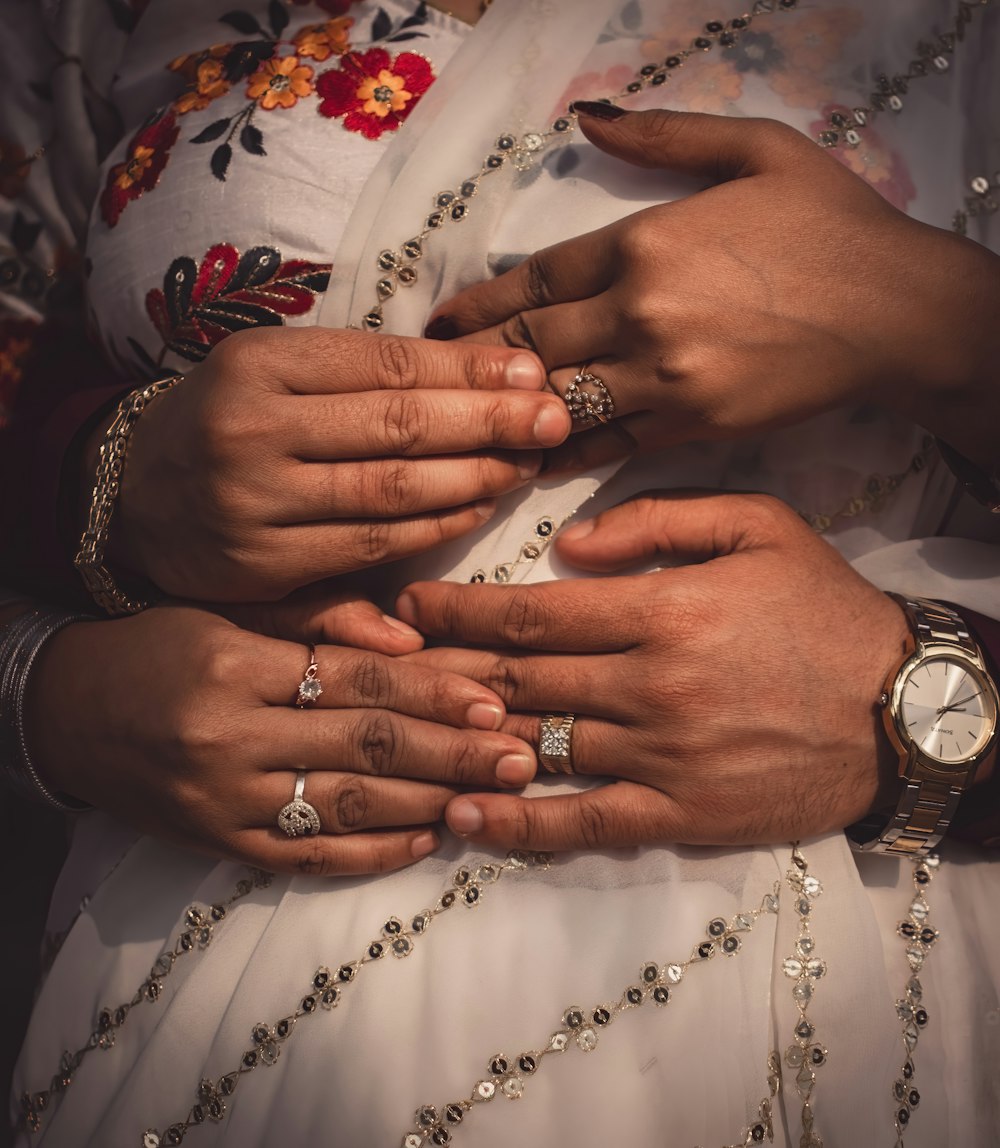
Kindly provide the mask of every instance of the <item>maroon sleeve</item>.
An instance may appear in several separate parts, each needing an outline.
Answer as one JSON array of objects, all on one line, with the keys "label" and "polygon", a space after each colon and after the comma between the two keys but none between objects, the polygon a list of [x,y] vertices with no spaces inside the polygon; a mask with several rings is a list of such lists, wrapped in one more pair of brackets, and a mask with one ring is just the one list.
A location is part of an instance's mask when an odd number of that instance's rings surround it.
[{"label": "maroon sleeve", "polygon": [[72,327],[63,327],[56,318],[40,325],[20,366],[17,390],[0,431],[0,581],[31,596],[84,608],[93,605],[71,563],[82,527],[78,507],[81,478],[81,452],[92,429],[113,410],[117,400],[136,383],[116,376],[99,351]]},{"label": "maroon sleeve", "polygon": [[[994,848],[1000,848],[1000,761],[998,761],[989,780],[974,785],[963,797],[948,835]],[[957,605],[955,609],[960,613],[982,648],[995,681],[1000,681],[1000,622]]]}]

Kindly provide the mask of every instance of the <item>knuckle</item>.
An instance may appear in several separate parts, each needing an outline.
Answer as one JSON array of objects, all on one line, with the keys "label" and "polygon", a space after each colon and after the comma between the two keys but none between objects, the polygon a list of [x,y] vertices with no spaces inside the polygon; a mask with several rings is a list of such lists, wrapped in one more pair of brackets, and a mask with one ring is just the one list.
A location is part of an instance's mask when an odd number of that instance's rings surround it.
[{"label": "knuckle", "polygon": [[357,738],[357,746],[364,763],[372,773],[381,776],[392,776],[398,772],[405,748],[405,738],[400,724],[393,715],[383,711],[375,711],[365,715],[361,720]]},{"label": "knuckle", "polygon": [[481,421],[480,426],[483,445],[497,445],[503,443],[510,426],[510,415],[509,398],[505,403],[504,398],[491,396],[480,416]]},{"label": "knuckle", "polygon": [[511,594],[500,623],[500,638],[507,642],[531,645],[544,638],[549,624],[548,616],[537,595],[528,590],[517,590]]},{"label": "knuckle", "polygon": [[478,781],[480,759],[471,741],[467,738],[460,737],[455,739],[455,743],[449,754],[448,767],[449,781],[454,784],[467,785],[475,785]]},{"label": "knuckle", "polygon": [[419,503],[419,479],[413,467],[403,460],[389,460],[380,468],[362,468],[363,472],[368,472],[372,475],[370,481],[377,486],[372,492],[374,496],[373,505],[380,503],[385,513],[392,516],[399,516],[411,513]]},{"label": "knuckle", "polygon": [[403,454],[416,453],[426,438],[428,430],[426,410],[419,396],[407,391],[386,392],[383,429],[389,449]]},{"label": "knuckle", "polygon": [[317,840],[306,839],[299,848],[295,860],[296,869],[303,875],[316,876],[331,876],[336,874],[338,870],[333,855]]},{"label": "knuckle", "polygon": [[579,808],[579,826],[580,840],[585,849],[596,849],[618,841],[618,818],[605,801],[598,798],[581,800]]},{"label": "knuckle", "polygon": [[392,700],[392,690],[387,664],[378,654],[362,652],[353,657],[349,671],[350,675],[350,689],[354,700],[358,703],[375,708],[382,708]]},{"label": "knuckle", "polygon": [[519,348],[526,348],[537,352],[537,345],[524,312],[519,312],[503,324],[500,330],[500,334],[503,341],[507,346]]},{"label": "knuckle", "polygon": [[380,519],[373,519],[356,526],[352,541],[353,559],[350,566],[366,566],[382,562],[390,553],[392,535],[390,522]]},{"label": "knuckle", "polygon": [[418,358],[414,344],[408,340],[392,336],[382,336],[375,340],[375,352],[377,356],[380,376],[386,385],[406,390],[414,388],[418,385],[420,377]]},{"label": "knuckle", "polygon": [[495,659],[484,676],[483,684],[498,694],[506,706],[513,706],[524,684],[524,662],[520,659],[506,654]]},{"label": "knuckle", "polygon": [[528,307],[545,306],[554,299],[554,286],[552,281],[551,270],[545,251],[533,253],[523,264],[525,285]]},{"label": "knuckle", "polygon": [[368,820],[370,803],[368,787],[361,778],[349,777],[341,784],[332,804],[332,824],[329,829],[335,833],[347,833],[364,826]]}]

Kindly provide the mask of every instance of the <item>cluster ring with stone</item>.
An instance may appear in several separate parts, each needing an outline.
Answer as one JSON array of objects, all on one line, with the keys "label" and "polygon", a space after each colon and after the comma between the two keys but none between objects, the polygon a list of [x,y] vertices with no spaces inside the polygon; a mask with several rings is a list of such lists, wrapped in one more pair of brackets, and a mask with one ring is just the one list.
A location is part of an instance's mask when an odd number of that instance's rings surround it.
[{"label": "cluster ring with stone", "polygon": [[573,774],[571,738],[576,714],[564,713],[562,714],[547,714],[541,719],[539,745],[539,762],[547,772]]},{"label": "cluster ring with stone", "polygon": [[303,798],[306,774],[305,770],[298,770],[293,797],[291,801],[282,807],[277,816],[277,825],[289,838],[318,835],[322,827],[317,810]]},{"label": "cluster ring with stone", "polygon": [[590,371],[588,365],[583,365],[569,384],[563,397],[570,414],[574,421],[588,425],[595,423],[608,423],[615,414],[615,402],[603,379]]}]

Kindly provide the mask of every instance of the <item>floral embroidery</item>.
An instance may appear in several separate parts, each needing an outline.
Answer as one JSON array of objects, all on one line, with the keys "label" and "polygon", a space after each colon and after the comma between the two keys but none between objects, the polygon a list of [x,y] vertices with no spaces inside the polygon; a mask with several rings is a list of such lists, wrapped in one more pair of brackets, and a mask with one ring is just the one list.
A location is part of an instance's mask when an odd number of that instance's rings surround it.
[{"label": "floral embroidery", "polygon": [[127,146],[125,161],[112,167],[108,174],[100,202],[101,215],[109,227],[114,227],[128,203],[155,187],[168,160],[170,149],[176,141],[179,130],[174,112],[170,110],[139,130]]},{"label": "floral embroidery", "polygon": [[322,24],[308,25],[299,30],[293,39],[293,43],[299,56],[311,58],[319,62],[325,61],[332,55],[343,55],[351,48],[348,33],[354,22],[351,18],[338,18]]},{"label": "floral embroidery", "polygon": [[332,265],[317,264],[297,259],[283,261],[279,250],[265,246],[254,247],[242,255],[230,244],[220,243],[207,250],[199,266],[187,255],[173,260],[164,277],[162,289],[151,289],[146,298],[147,313],[165,343],[160,362],[168,350],[190,361],[201,361],[215,345],[234,332],[258,326],[281,326],[286,316],[302,316],[313,307],[316,295],[326,290]]},{"label": "floral embroidery", "polygon": [[385,131],[397,131],[435,79],[429,60],[415,53],[405,51],[394,58],[383,48],[375,48],[363,53],[349,53],[343,57],[340,68],[324,72],[317,81],[316,91],[322,97],[318,112],[329,118],[344,118],[344,128],[359,133],[372,140],[378,139]]},{"label": "floral embroidery", "polygon": [[[190,79],[191,87],[174,101],[173,108],[180,116],[192,111],[203,110],[214,100],[223,96],[230,90],[230,82],[226,75],[223,60],[218,56],[228,50],[228,46],[220,46],[197,58]],[[169,66],[180,63],[184,68],[193,57],[186,57],[174,62]]]},{"label": "floral embroidery", "polygon": [[[916,196],[917,191],[906,165],[901,156],[890,148],[873,127],[867,126],[858,147],[833,149],[830,153],[845,166],[865,180],[889,202],[902,211],[906,211],[909,204]],[[822,109],[822,119],[810,123],[810,131],[814,135],[827,128],[830,115],[837,112],[850,116],[850,109],[843,105],[829,104]]]},{"label": "floral embroidery", "polygon": [[16,393],[21,380],[25,361],[31,349],[39,325],[36,320],[23,318],[2,318],[0,322],[0,428],[8,426]]},{"label": "floral embroidery", "polygon": [[290,108],[302,97],[310,95],[313,90],[312,77],[314,73],[312,67],[301,64],[298,56],[275,57],[263,62],[258,70],[250,77],[247,87],[247,98],[255,100],[263,110],[272,110],[276,108]]},{"label": "floral embroidery", "polygon": [[14,140],[0,139],[0,196],[10,199],[18,198],[30,172],[32,160],[21,145]]}]

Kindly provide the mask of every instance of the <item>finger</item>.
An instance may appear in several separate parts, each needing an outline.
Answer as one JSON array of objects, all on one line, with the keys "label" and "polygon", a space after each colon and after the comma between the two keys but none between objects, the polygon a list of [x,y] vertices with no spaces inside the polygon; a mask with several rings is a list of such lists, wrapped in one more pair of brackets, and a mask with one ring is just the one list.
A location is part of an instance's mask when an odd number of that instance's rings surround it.
[{"label": "finger", "polygon": [[[495,693],[503,702],[509,715],[514,711],[533,713],[570,712],[611,720],[621,720],[625,713],[620,685],[628,671],[627,654],[605,653],[598,657],[589,656],[527,654],[516,651],[495,651],[464,648],[437,647],[406,656],[407,663],[449,672],[481,683]],[[538,717],[528,718],[516,735],[531,744],[537,744]],[[503,728],[512,733],[509,716]],[[574,729],[574,744],[578,734]]]},{"label": "finger", "polygon": [[700,492],[668,491],[642,494],[585,522],[563,530],[556,542],[561,557],[578,567],[596,571],[611,571],[663,556],[674,559],[703,561],[724,556],[753,545],[761,545],[786,533],[795,514],[775,499],[755,494],[717,494]]},{"label": "finger", "polygon": [[[572,652],[605,652],[627,649],[642,640],[647,624],[646,612],[637,595],[625,593],[620,579],[613,587],[591,580],[540,583],[524,586],[424,582],[410,584],[396,600],[395,613],[424,634],[479,646]],[[615,610],[608,610],[609,599],[616,603]]]},{"label": "finger", "polygon": [[472,286],[437,308],[426,328],[427,337],[433,339],[450,339],[494,326],[519,313],[566,302],[587,299],[606,290],[614,278],[615,266],[610,228],[603,228],[534,253],[513,269],[494,279]]},{"label": "finger", "polygon": [[272,528],[274,560],[282,562],[282,570],[294,558],[297,579],[301,586],[340,574],[357,572],[372,566],[424,553],[482,527],[496,512],[496,500],[483,499],[470,506],[395,519],[374,518],[330,523],[302,524]]},{"label": "finger", "polygon": [[[315,676],[321,691],[309,709],[362,709],[388,710],[460,728],[499,729],[505,714],[504,705],[493,690],[458,674],[415,664],[374,652],[337,646],[317,646],[313,655],[317,669]],[[258,690],[261,701],[276,707],[291,706],[309,663],[307,653],[293,645],[282,646],[282,667],[280,671],[274,666]]]},{"label": "finger", "polygon": [[555,368],[572,364],[576,370],[581,364],[605,355],[614,344],[616,330],[610,319],[606,296],[602,294],[588,299],[519,312],[497,325],[463,337],[480,343],[530,349],[537,354],[550,372]]},{"label": "finger", "polygon": [[[447,802],[457,794],[454,788],[405,779],[387,779],[334,771],[316,770],[308,774],[301,798],[316,809],[323,834],[344,834],[375,829],[419,826],[440,821]],[[294,797],[295,775],[281,770],[261,775],[243,796],[234,812],[244,825],[270,828],[276,826],[278,813]]]},{"label": "finger", "polygon": [[536,358],[521,351],[472,345],[443,346],[438,342],[386,334],[378,336],[336,329],[283,327],[277,332],[260,331],[220,343],[224,355],[233,358],[233,371],[266,383],[272,391],[306,395],[339,394],[362,391],[427,389],[492,390],[508,388],[538,390],[544,382],[544,373]]},{"label": "finger", "polygon": [[610,422],[584,428],[585,433],[574,433],[561,445],[546,452],[543,467],[546,478],[592,469],[623,458],[651,453],[698,438],[702,440],[707,437],[705,424],[681,409],[676,409],[667,420],[660,414],[645,412],[619,417],[617,412]]},{"label": "finger", "polygon": [[787,162],[792,155],[801,157],[806,154],[802,144],[810,142],[799,133],[775,121],[663,110],[626,112],[609,120],[607,112],[596,113],[592,103],[580,102],[574,105],[579,115],[579,126],[588,140],[608,154],[641,167],[658,168],[709,178],[716,182],[741,178]]},{"label": "finger", "polygon": [[362,597],[352,597],[334,589],[330,583],[319,583],[292,594],[280,602],[217,606],[216,611],[242,628],[267,636],[307,644],[341,645],[378,652],[393,656],[413,652],[423,646],[423,636],[403,622],[384,613],[372,602]]},{"label": "finger", "polygon": [[555,851],[612,848],[689,839],[690,827],[680,807],[667,795],[642,785],[621,781],[571,795],[536,798],[525,798],[496,794],[460,795],[447,806],[445,817],[447,824],[457,835],[473,838],[477,844],[530,850]]},{"label": "finger", "polygon": [[533,747],[504,733],[463,730],[378,709],[365,709],[303,712],[275,707],[261,726],[262,736],[253,756],[261,758],[264,746],[276,747],[265,767],[267,772],[299,769],[348,772],[386,778],[407,778],[447,785],[521,787],[535,776],[536,761]]},{"label": "finger", "polygon": [[331,464],[312,463],[296,469],[294,490],[288,489],[274,512],[275,522],[302,523],[311,521],[361,517],[377,512],[380,517],[394,518],[447,508],[497,496],[518,488],[538,474],[542,461],[540,450],[515,453],[459,455],[417,459],[396,459]]},{"label": "finger", "polygon": [[229,851],[234,859],[274,872],[326,877],[347,876],[389,872],[413,863],[437,849],[440,843],[436,834],[424,828],[393,832],[360,833],[346,836],[322,835],[293,839],[288,838],[276,829],[255,829],[242,830],[234,839]]},{"label": "finger", "polygon": [[300,401],[288,415],[285,430],[288,454],[306,461],[454,454],[494,448],[525,450],[555,445],[568,435],[571,422],[563,404],[551,394],[509,390],[486,393],[408,390],[375,392],[370,394],[314,397]]}]

